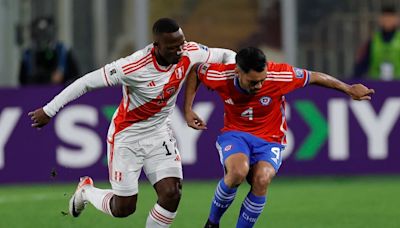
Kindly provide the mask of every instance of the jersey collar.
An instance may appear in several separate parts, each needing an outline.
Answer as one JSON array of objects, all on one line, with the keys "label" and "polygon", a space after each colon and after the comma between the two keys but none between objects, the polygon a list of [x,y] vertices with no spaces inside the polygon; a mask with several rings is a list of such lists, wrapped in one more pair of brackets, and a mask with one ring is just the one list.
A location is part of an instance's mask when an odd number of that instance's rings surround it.
[{"label": "jersey collar", "polygon": [[172,64],[167,67],[162,66],[158,64],[156,59],[155,52],[154,46],[151,51],[151,52],[153,63],[156,69],[161,72],[167,72],[172,68],[173,64]]},{"label": "jersey collar", "polygon": [[240,78],[236,77],[234,79],[234,85],[237,90],[242,93],[249,95],[249,93],[247,91],[240,87],[239,79]]}]

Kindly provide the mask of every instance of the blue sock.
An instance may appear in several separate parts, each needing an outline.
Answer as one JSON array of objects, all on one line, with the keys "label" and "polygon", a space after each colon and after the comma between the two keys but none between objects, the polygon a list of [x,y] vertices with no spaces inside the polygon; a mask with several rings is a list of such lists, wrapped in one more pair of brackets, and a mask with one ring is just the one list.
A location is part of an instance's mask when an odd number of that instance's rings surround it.
[{"label": "blue sock", "polygon": [[256,196],[250,191],[245,199],[242,204],[236,228],[248,228],[253,227],[257,219],[262,212],[266,201],[266,196]]},{"label": "blue sock", "polygon": [[219,224],[221,218],[223,214],[231,204],[232,203],[234,199],[236,194],[237,188],[230,188],[225,184],[223,179],[221,179],[218,184],[212,202],[209,218],[210,221],[215,224]]}]

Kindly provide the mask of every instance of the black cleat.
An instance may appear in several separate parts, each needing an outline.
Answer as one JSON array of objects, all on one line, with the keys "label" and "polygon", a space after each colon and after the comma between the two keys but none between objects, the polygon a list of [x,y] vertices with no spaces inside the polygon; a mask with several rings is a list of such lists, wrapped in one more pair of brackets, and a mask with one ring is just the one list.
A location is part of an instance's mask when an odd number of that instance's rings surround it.
[{"label": "black cleat", "polygon": [[208,219],[204,227],[205,228],[219,228],[219,224],[215,224],[213,223],[209,220]]}]

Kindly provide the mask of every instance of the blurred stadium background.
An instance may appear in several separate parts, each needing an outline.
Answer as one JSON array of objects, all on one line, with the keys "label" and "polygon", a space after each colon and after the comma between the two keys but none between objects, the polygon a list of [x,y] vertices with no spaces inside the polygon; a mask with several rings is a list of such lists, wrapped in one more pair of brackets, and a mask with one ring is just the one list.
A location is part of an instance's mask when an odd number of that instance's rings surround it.
[{"label": "blurred stadium background", "polygon": [[[58,38],[71,48],[79,64],[82,74],[92,71],[113,60],[127,55],[151,42],[151,25],[159,17],[172,17],[180,23],[187,39],[213,47],[225,47],[235,50],[251,45],[261,47],[271,60],[288,62],[296,66],[328,73],[347,81],[353,80],[353,69],[357,50],[376,28],[376,20],[382,5],[392,3],[400,13],[400,0],[356,0],[348,1],[326,0],[147,0],[0,0],[0,227],[92,227],[94,220],[97,227],[144,227],[145,218],[155,199],[153,189],[144,181],[140,189],[137,214],[125,219],[112,219],[91,208],[77,220],[65,215],[68,200],[80,175],[91,175],[100,186],[107,187],[107,171],[104,161],[106,152],[105,137],[110,116],[121,98],[120,88],[103,89],[86,95],[63,109],[50,125],[40,131],[31,129],[27,112],[41,106],[61,90],[60,86],[19,86],[18,73],[22,50],[30,44],[29,27],[32,20],[41,16],[55,17]],[[372,102],[357,103],[338,93],[311,87],[294,93],[288,97],[289,141],[284,163],[271,188],[268,203],[256,227],[400,227],[400,141],[400,107],[399,82],[363,81],[377,91]],[[206,220],[214,187],[222,173],[214,143],[218,130],[222,126],[221,103],[209,92],[202,89],[195,107],[209,123],[209,130],[200,133],[188,129],[183,121],[180,99],[174,114],[174,126],[184,162],[185,182],[184,193],[176,222],[172,227],[201,227]],[[234,227],[241,200],[245,195],[248,186],[243,185],[235,203],[224,218],[222,227]]]}]

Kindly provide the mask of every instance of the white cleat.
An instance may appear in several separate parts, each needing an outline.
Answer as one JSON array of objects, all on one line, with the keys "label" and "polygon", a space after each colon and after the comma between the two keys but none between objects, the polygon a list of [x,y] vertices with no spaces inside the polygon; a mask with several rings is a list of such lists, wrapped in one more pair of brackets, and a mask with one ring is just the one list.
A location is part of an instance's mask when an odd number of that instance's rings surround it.
[{"label": "white cleat", "polygon": [[93,181],[90,177],[86,176],[80,178],[80,181],[73,196],[71,198],[69,202],[69,213],[74,217],[78,217],[85,208],[87,201],[84,200],[82,195],[85,186],[93,186]]}]

